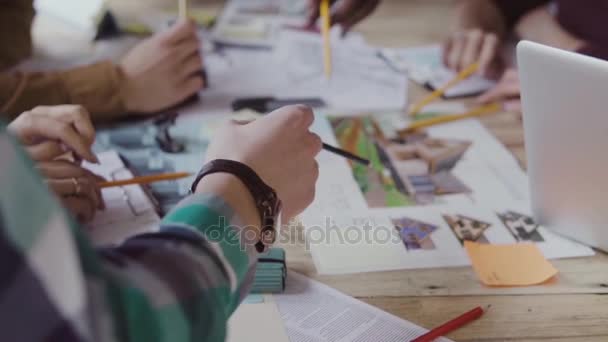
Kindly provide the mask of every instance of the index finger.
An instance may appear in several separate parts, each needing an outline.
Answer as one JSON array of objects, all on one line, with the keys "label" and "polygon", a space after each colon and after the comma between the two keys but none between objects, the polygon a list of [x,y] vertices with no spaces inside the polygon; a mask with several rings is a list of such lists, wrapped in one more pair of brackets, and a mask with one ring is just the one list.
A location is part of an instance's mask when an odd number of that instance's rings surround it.
[{"label": "index finger", "polygon": [[480,69],[480,73],[485,76],[490,66],[496,57],[498,45],[498,40],[496,36],[492,34],[489,34],[484,37],[480,54],[479,61]]},{"label": "index finger", "polygon": [[47,115],[67,123],[73,124],[77,132],[91,144],[95,141],[95,129],[93,125],[88,112],[84,107],[77,105],[62,105],[58,106],[40,106],[33,109],[30,113],[37,115]]},{"label": "index finger", "polygon": [[288,106],[285,106],[268,114],[268,115],[263,118],[263,120],[268,120],[276,123],[282,125],[287,125],[294,128],[309,128],[313,124],[314,120],[314,114],[312,110],[309,106],[301,105],[292,105]]},{"label": "index finger", "polygon": [[478,97],[477,102],[482,103],[487,103],[499,100],[504,100],[510,98],[516,97],[520,95],[520,89],[519,85],[515,82],[501,81],[496,86],[485,93]]},{"label": "index finger", "polygon": [[24,139],[32,139],[38,137],[43,137],[50,140],[60,140],[67,146],[78,154],[82,158],[94,163],[99,162],[91,150],[90,142],[84,137],[77,133],[73,125],[62,121],[52,119],[46,116],[31,116],[27,123],[24,124],[21,131],[21,134]]}]

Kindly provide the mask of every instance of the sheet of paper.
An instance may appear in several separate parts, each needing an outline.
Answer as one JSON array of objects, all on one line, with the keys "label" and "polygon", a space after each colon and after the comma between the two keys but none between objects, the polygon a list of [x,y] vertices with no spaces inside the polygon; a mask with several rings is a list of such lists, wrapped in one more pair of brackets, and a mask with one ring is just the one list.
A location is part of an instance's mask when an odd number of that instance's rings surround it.
[{"label": "sheet of paper", "polygon": [[[388,62],[395,69],[408,74],[411,79],[416,82],[424,85],[428,85],[435,89],[439,88],[447,83],[455,77],[456,73],[446,68],[443,64],[441,56],[442,53],[440,45],[438,45],[411,48],[395,49],[382,49],[381,54]],[[477,76],[472,76],[446,92],[444,97],[458,97],[478,94],[491,88],[496,82]]]},{"label": "sheet of paper", "polygon": [[[103,189],[102,193],[106,206],[105,211],[98,211],[93,221],[88,224],[88,232],[92,240],[98,245],[117,244],[134,235],[149,232],[157,231],[160,219],[150,198],[138,184],[127,186]],[[133,178],[133,173],[126,168],[119,155],[114,151],[109,151],[98,154],[100,165],[85,163],[83,166],[108,180],[120,180]]]},{"label": "sheet of paper", "polygon": [[[291,341],[324,342],[372,341],[380,342],[409,341],[427,332],[427,330],[339,292],[339,291],[296,273],[290,271],[287,282],[287,289],[285,293],[274,296],[286,330]],[[439,338],[437,342],[450,342],[448,338]]]},{"label": "sheet of paper", "polygon": [[[357,116],[343,116],[339,113],[327,111],[327,116],[319,112],[313,129],[326,143],[334,144],[372,161],[372,169],[350,163],[343,158],[323,153],[318,158],[321,173],[317,186],[317,197],[310,212],[324,207],[323,202],[341,203],[354,210],[453,204],[482,204],[496,202],[526,201],[528,197],[527,177],[513,156],[479,122],[472,120],[439,126],[430,129],[422,141],[402,142],[390,135],[403,116],[400,112],[375,111]],[[448,187],[456,191],[443,193],[420,187],[421,179],[431,183],[434,188]],[[427,152],[443,145],[450,147],[446,158],[440,148],[434,152]],[[458,146],[464,145],[464,154]]]},{"label": "sheet of paper", "polygon": [[280,97],[321,97],[330,107],[345,110],[396,109],[404,108],[407,104],[407,79],[403,75],[392,70],[377,54],[376,50],[353,36],[345,40],[341,39],[337,30],[332,30],[332,73],[331,78],[327,79],[324,73],[322,40],[320,34],[290,30],[283,30],[276,48],[276,55],[277,65],[282,67],[288,82],[276,94]]},{"label": "sheet of paper", "polygon": [[275,342],[289,342],[290,340],[285,330],[280,313],[274,300],[270,294],[263,296],[254,296],[251,300],[247,300],[239,306],[235,313],[231,317],[228,323],[228,342],[256,341]]},{"label": "sheet of paper", "polygon": [[472,262],[473,267],[479,277],[480,281],[486,285],[493,286],[529,286],[543,283],[555,276],[558,272],[544,257],[538,247],[534,244],[490,245],[481,244],[467,241],[464,246]]}]

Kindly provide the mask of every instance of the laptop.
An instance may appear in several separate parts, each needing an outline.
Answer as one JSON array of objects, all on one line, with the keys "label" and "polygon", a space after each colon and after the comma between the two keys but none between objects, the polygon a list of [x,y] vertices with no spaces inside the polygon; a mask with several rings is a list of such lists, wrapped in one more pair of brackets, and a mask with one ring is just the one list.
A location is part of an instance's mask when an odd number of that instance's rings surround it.
[{"label": "laptop", "polygon": [[578,54],[524,41],[518,45],[517,52],[522,94],[523,116],[531,193],[532,208],[535,218],[539,223],[557,233],[596,248],[608,251],[608,62]]}]

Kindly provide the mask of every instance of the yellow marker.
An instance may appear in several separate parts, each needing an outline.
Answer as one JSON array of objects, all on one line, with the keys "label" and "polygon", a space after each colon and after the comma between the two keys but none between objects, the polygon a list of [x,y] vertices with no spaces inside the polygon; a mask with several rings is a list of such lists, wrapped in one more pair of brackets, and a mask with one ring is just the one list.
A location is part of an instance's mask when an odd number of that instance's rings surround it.
[{"label": "yellow marker", "polygon": [[423,108],[432,102],[439,98],[449,89],[453,87],[464,80],[468,78],[476,72],[479,68],[479,63],[474,63],[469,66],[463,70],[454,78],[441,88],[437,89],[428,96],[413,106],[410,111],[410,115],[415,115],[419,113]]},{"label": "yellow marker", "polygon": [[331,77],[332,69],[332,60],[330,36],[331,19],[330,18],[330,7],[329,0],[322,0],[320,7],[320,15],[322,22],[322,30],[324,50],[324,62],[325,74],[328,79]]},{"label": "yellow marker", "polygon": [[179,19],[183,21],[188,19],[188,0],[178,0],[179,2],[179,6],[178,11],[179,15]]},{"label": "yellow marker", "polygon": [[498,112],[503,109],[501,103],[492,103],[487,105],[481,106],[463,114],[453,115],[447,115],[429,119],[414,122],[399,132],[405,134],[410,133],[419,129],[432,126],[465,119],[482,116],[483,115],[490,114]]}]

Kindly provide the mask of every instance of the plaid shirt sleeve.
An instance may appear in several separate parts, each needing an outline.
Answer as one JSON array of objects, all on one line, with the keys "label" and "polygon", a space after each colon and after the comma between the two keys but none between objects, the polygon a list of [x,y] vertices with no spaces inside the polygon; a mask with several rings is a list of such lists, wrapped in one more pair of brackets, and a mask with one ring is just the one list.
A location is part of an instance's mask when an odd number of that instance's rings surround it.
[{"label": "plaid shirt sleeve", "polygon": [[136,236],[119,246],[99,250],[94,248],[60,207],[33,170],[33,164],[0,126],[0,255],[0,312],[3,341],[225,341],[227,320],[247,292],[252,282],[256,256],[253,246],[242,244],[238,218],[230,207],[220,198],[210,194],[195,195],[185,199],[163,222],[159,233]]}]

